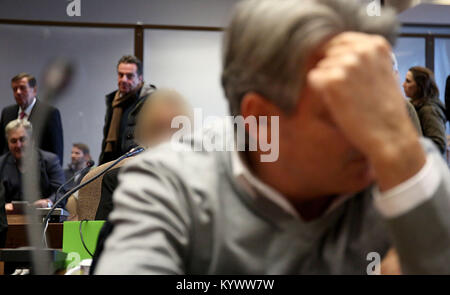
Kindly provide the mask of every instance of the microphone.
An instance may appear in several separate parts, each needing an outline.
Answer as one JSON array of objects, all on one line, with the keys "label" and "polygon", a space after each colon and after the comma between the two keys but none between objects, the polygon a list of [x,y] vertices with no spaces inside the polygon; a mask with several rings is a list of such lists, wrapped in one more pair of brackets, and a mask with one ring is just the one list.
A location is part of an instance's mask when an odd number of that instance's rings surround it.
[{"label": "microphone", "polygon": [[74,174],[73,176],[58,188],[55,195],[57,199],[58,196],[60,191],[69,183],[73,180],[79,175],[84,173],[93,166],[95,165],[95,162],[92,160],[88,160],[90,161],[87,161],[86,165],[87,166],[82,169],[81,169],[75,173]]},{"label": "microphone", "polygon": [[133,156],[145,150],[143,149],[145,148],[138,146],[137,146],[133,148],[132,148],[128,153],[124,154],[128,156],[126,158]]},{"label": "microphone", "polygon": [[46,233],[48,226],[49,221],[51,214],[57,207],[61,202],[69,197],[74,193],[93,181],[97,179],[119,163],[126,158],[131,157],[145,150],[143,147],[138,146],[133,148],[128,152],[123,155],[117,159],[107,167],[98,174],[92,178],[85,182],[81,183],[73,188],[67,192],[57,201],[53,205],[51,209],[45,218],[43,222],[45,226],[43,234],[43,240],[46,246],[47,244],[46,237]]}]

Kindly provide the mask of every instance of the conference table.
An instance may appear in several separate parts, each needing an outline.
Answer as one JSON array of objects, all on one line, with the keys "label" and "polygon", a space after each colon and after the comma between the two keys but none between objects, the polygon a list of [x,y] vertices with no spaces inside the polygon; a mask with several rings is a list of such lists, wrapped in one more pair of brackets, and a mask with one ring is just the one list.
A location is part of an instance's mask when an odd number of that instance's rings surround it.
[{"label": "conference table", "polygon": [[[7,214],[8,228],[6,239],[5,248],[9,249],[14,248],[25,247],[30,246],[27,235],[27,228],[28,222],[26,216],[22,214]],[[62,249],[63,235],[63,223],[60,222],[56,223],[49,223],[47,231],[47,240],[49,248]],[[0,260],[0,275],[4,275],[4,263]]]}]

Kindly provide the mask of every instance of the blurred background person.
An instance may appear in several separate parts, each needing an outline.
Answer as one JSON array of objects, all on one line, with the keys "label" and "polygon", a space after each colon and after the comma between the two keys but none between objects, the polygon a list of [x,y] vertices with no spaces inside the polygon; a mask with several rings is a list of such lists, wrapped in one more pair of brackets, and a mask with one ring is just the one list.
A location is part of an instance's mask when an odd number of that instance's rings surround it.
[{"label": "blurred background person", "polygon": [[[13,211],[12,201],[22,201],[23,197],[22,184],[23,174],[27,173],[23,164],[24,151],[28,146],[33,147],[30,141],[31,133],[31,124],[26,120],[17,119],[8,123],[5,129],[6,137],[9,149],[9,152],[0,157],[0,178],[1,182],[4,187],[3,191],[6,211]],[[56,199],[56,191],[64,182],[64,173],[60,165],[59,160],[57,155],[38,149],[38,155],[39,159],[38,166],[40,170],[40,181],[41,199],[35,202],[34,206],[41,208],[51,207]],[[60,207],[64,207],[63,203]]]},{"label": "blurred background person", "polygon": [[[408,113],[411,120],[415,128],[419,134],[419,135],[423,135],[422,133],[422,129],[420,123],[417,113],[414,107],[408,99],[405,100]],[[400,80],[398,66],[398,62],[396,56],[393,52],[391,52],[391,56],[393,65],[394,74],[400,84]]]},{"label": "blurred background person", "polygon": [[445,128],[446,118],[445,113],[446,113],[444,104],[439,99],[439,91],[435,81],[433,72],[425,67],[416,66],[409,69],[403,84],[403,88],[406,96],[409,97],[418,115],[422,130],[423,136],[430,138],[437,146],[443,155],[445,155],[446,149],[446,135]]},{"label": "blurred background person", "polygon": [[[83,169],[87,166],[87,162],[91,159],[89,147],[83,143],[73,143],[71,154],[71,161],[68,166],[64,171],[66,182],[72,177],[79,171]],[[89,169],[78,175],[74,176],[76,177],[64,187],[64,190],[67,191],[79,184],[83,178],[89,171]]]}]

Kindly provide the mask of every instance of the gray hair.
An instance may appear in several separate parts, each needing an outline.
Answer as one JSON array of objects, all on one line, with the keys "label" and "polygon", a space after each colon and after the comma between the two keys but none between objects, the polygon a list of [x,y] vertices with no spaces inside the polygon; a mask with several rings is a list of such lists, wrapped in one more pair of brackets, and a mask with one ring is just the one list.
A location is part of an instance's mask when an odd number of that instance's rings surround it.
[{"label": "gray hair", "polygon": [[8,136],[11,131],[22,127],[23,128],[24,128],[28,135],[31,136],[32,130],[32,126],[30,122],[28,120],[24,119],[16,119],[12,121],[11,121],[6,125],[5,130],[5,135],[7,140],[8,140]]},{"label": "gray hair", "polygon": [[296,104],[306,77],[306,61],[310,54],[328,37],[347,31],[355,31],[383,35],[392,45],[395,41],[398,24],[393,10],[382,10],[381,16],[368,17],[365,6],[354,0],[248,0],[239,3],[235,8],[233,17],[224,37],[222,84],[229,103],[232,115],[239,115],[241,101],[244,95],[251,91],[258,93],[266,98],[286,112],[290,112]]}]

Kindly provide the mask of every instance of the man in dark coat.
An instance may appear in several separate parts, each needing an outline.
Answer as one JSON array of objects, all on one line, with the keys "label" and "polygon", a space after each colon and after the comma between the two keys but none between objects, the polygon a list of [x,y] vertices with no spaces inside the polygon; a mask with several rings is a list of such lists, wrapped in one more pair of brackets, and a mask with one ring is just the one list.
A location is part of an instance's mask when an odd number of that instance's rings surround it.
[{"label": "man in dark coat", "polygon": [[133,56],[123,56],[119,61],[117,66],[118,80],[118,90],[114,91],[106,96],[106,108],[105,122],[103,132],[102,150],[99,159],[99,165],[116,159],[128,151],[136,145],[134,141],[134,130],[136,123],[136,117],[143,103],[151,94],[156,88],[152,85],[144,85],[143,79],[142,64],[140,60]]},{"label": "man in dark coat", "polygon": [[39,101],[36,97],[37,89],[36,80],[32,75],[25,73],[21,73],[12,78],[11,82],[16,104],[5,107],[2,112],[0,120],[0,154],[8,153],[8,147],[4,133],[6,125],[11,121],[17,119],[27,119],[34,126],[37,121],[43,119],[43,114],[47,113],[48,117],[44,125],[41,142],[38,147],[45,151],[53,153],[57,155],[62,166],[63,160],[63,131],[60,114],[59,110],[43,102]]},{"label": "man in dark coat", "polygon": [[[23,196],[22,181],[24,174],[28,173],[22,161],[25,148],[30,145],[31,125],[27,120],[16,119],[10,122],[5,129],[9,150],[10,151],[0,157],[0,180],[4,189],[3,194],[0,198],[4,200],[6,211],[13,211],[12,201],[23,201]],[[59,187],[64,181],[64,173],[60,165],[56,155],[39,149],[37,152],[39,159],[38,165],[40,173],[40,187],[41,199],[34,202],[34,206],[40,208],[51,207],[57,200],[56,192]]]}]

